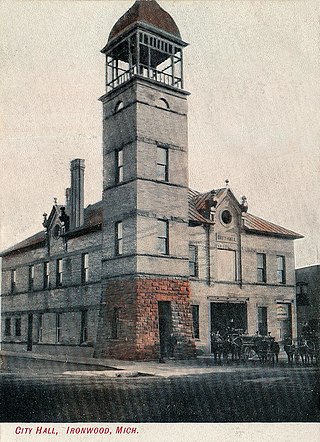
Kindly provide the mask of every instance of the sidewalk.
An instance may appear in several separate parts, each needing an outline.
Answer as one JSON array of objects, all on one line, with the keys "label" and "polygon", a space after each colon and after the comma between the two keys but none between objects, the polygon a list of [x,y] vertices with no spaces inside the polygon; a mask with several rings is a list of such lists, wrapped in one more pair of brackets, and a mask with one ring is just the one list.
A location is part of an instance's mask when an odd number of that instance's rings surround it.
[{"label": "sidewalk", "polygon": [[[91,366],[88,371],[83,370],[79,371],[67,371],[64,373],[86,376],[127,377],[142,376],[147,375],[151,376],[174,377],[222,372],[243,371],[259,362],[256,359],[250,360],[246,363],[242,362],[239,363],[231,361],[220,363],[214,360],[212,356],[199,356],[195,359],[182,360],[166,359],[164,364],[157,361],[129,361],[110,359],[103,359],[76,357],[71,357],[32,353],[25,353],[9,351],[0,351],[0,360],[6,356],[68,363]],[[279,363],[287,362],[287,358],[285,352],[279,353]],[[99,367],[99,370],[92,370],[92,366]],[[268,363],[271,369],[273,364]],[[106,370],[100,368],[105,366]]]}]

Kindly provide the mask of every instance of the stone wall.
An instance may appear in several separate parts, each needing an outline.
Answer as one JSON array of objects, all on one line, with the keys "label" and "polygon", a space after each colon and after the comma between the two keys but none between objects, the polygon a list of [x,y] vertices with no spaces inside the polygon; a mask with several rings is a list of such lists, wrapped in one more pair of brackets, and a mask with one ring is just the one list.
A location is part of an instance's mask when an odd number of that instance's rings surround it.
[{"label": "stone wall", "polygon": [[[101,308],[95,357],[110,357],[120,359],[144,360],[158,359],[160,355],[160,347],[158,302],[167,301],[171,302],[172,324],[172,331],[177,339],[177,343],[174,356],[181,358],[193,357],[195,348],[192,336],[192,320],[190,306],[190,292],[188,280],[169,278],[138,277],[129,279],[108,281],[105,286],[104,298]],[[114,308],[119,308],[119,335],[117,339],[112,339],[112,316]]]}]

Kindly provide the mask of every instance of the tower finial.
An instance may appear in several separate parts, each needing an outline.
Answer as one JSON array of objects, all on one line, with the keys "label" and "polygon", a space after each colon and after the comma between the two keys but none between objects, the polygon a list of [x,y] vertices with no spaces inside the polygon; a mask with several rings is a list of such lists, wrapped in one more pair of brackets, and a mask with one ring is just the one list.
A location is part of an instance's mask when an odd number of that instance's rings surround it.
[{"label": "tower finial", "polygon": [[227,190],[230,186],[229,185],[229,179],[226,179],[225,182]]}]

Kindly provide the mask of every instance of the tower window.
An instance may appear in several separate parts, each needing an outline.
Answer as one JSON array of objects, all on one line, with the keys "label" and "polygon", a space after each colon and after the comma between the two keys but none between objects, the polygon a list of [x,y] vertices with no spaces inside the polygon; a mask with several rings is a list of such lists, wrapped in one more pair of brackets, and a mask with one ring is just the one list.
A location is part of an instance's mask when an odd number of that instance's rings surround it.
[{"label": "tower window", "polygon": [[14,293],[16,290],[16,269],[12,269],[14,270],[11,270],[11,293]]},{"label": "tower window", "polygon": [[159,102],[159,106],[165,109],[170,109],[170,108],[169,104],[167,100],[163,98],[160,98],[158,104]]},{"label": "tower window", "polygon": [[28,285],[29,291],[32,291],[34,287],[34,265],[30,265],[29,268],[29,287]]},{"label": "tower window", "polygon": [[19,318],[15,318],[15,336],[20,337],[21,335],[21,317],[17,317]]},{"label": "tower window", "polygon": [[115,254],[118,255],[122,255],[123,251],[123,225],[122,221],[119,221],[115,223]]},{"label": "tower window", "polygon": [[281,284],[285,284],[286,283],[285,264],[285,257],[283,256],[277,256],[277,282]]},{"label": "tower window", "polygon": [[48,289],[50,284],[50,267],[49,262],[44,262],[44,276],[43,287],[44,289]]},{"label": "tower window", "polygon": [[266,282],[266,255],[263,253],[257,253],[257,282]]},{"label": "tower window", "polygon": [[116,151],[115,150],[116,159],[115,157],[116,166],[115,175],[115,179],[116,183],[120,183],[123,182],[123,149],[121,149]]},{"label": "tower window", "polygon": [[168,149],[160,147],[157,147],[157,179],[163,181],[168,181]]},{"label": "tower window", "polygon": [[113,310],[112,323],[111,334],[111,338],[113,339],[117,339],[119,338],[120,326],[120,308],[115,307]]},{"label": "tower window", "polygon": [[88,282],[89,278],[89,257],[88,253],[83,253],[81,259],[82,257],[81,266],[81,281],[83,284]]},{"label": "tower window", "polygon": [[197,277],[198,275],[198,249],[196,246],[192,245],[190,245],[189,248],[189,272],[190,276]]},{"label": "tower window", "polygon": [[192,305],[192,310],[193,328],[194,338],[197,339],[201,338],[200,337],[199,328],[199,305]]},{"label": "tower window", "polygon": [[63,278],[63,261],[60,257],[60,259],[57,259],[56,264],[56,285],[57,287],[62,286]]},{"label": "tower window", "polygon": [[61,342],[62,334],[62,314],[60,313],[56,313],[56,343],[60,343]]},{"label": "tower window", "polygon": [[82,343],[87,342],[88,338],[88,314],[87,310],[85,310],[81,312],[81,324],[80,339],[80,343]]},{"label": "tower window", "polygon": [[123,109],[124,106],[122,101],[118,101],[120,102],[117,102],[116,107],[115,105],[114,113],[115,113],[119,112],[122,108]]},{"label": "tower window", "polygon": [[167,220],[158,220],[158,251],[160,254],[167,255],[169,254],[169,225]]},{"label": "tower window", "polygon": [[11,318],[9,317],[7,318],[5,318],[5,336],[11,336]]},{"label": "tower window", "polygon": [[39,314],[38,319],[37,336],[38,343],[43,341],[43,314]]}]

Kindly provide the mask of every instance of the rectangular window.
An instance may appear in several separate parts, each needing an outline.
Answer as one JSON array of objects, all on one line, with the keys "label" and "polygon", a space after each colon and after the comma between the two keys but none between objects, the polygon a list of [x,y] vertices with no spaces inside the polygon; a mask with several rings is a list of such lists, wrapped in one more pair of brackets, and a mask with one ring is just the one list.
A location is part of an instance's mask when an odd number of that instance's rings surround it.
[{"label": "rectangular window", "polygon": [[120,322],[120,308],[114,308],[113,310],[112,323],[111,338],[114,339],[118,339],[119,337],[119,332],[120,326],[119,328]]},{"label": "rectangular window", "polygon": [[257,282],[266,282],[266,254],[262,253],[257,253]]},{"label": "rectangular window", "polygon": [[168,181],[168,149],[160,147],[157,147],[157,179],[163,181]]},{"label": "rectangular window", "polygon": [[305,283],[297,283],[296,290],[296,300],[297,306],[307,306],[309,305],[308,294],[308,285]]},{"label": "rectangular window", "polygon": [[56,343],[60,343],[61,342],[62,334],[62,314],[60,313],[56,313]]},{"label": "rectangular window", "polygon": [[116,162],[115,179],[116,183],[120,183],[123,182],[123,149],[121,149],[116,151],[115,152],[116,158]]},{"label": "rectangular window", "polygon": [[277,256],[277,282],[283,284],[287,283],[286,282],[285,267],[285,257],[283,256]]},{"label": "rectangular window", "polygon": [[21,317],[17,317],[19,318],[15,318],[15,336],[16,336],[20,337],[21,335]]},{"label": "rectangular window", "polygon": [[29,268],[29,291],[32,291],[34,287],[34,265],[30,265]]},{"label": "rectangular window", "polygon": [[5,318],[5,336],[11,336],[11,318]]},{"label": "rectangular window", "polygon": [[216,265],[217,279],[220,281],[228,281],[233,282],[237,281],[237,258],[236,251],[231,250],[217,249],[217,256]]},{"label": "rectangular window", "polygon": [[158,220],[158,251],[160,254],[167,255],[169,254],[169,226],[168,221],[164,220]]},{"label": "rectangular window", "polygon": [[81,273],[81,280],[83,284],[88,282],[89,278],[89,257],[88,253],[84,253],[85,254],[82,254]]},{"label": "rectangular window", "polygon": [[196,246],[192,245],[190,246],[189,247],[189,272],[190,276],[197,277],[198,275],[198,249]]},{"label": "rectangular window", "polygon": [[88,312],[85,310],[81,312],[81,324],[80,339],[80,343],[82,343],[87,342],[88,338]]},{"label": "rectangular window", "polygon": [[16,290],[16,269],[12,269],[14,270],[11,270],[11,293],[14,293]]},{"label": "rectangular window", "polygon": [[115,254],[118,255],[122,255],[123,251],[123,225],[122,221],[119,221],[115,223]]},{"label": "rectangular window", "polygon": [[44,267],[43,272],[44,278],[43,283],[43,287],[44,289],[48,289],[50,285],[50,266],[49,262],[44,262]]},{"label": "rectangular window", "polygon": [[266,336],[268,332],[267,317],[267,307],[258,307],[258,331],[261,336]]},{"label": "rectangular window", "polygon": [[63,261],[61,258],[56,260],[56,285],[57,287],[62,286],[63,278]]},{"label": "rectangular window", "polygon": [[195,339],[199,339],[200,338],[199,327],[199,305],[192,305],[192,311],[193,327],[194,337]]},{"label": "rectangular window", "polygon": [[43,314],[39,314],[38,316],[37,333],[37,340],[40,344],[43,340]]}]

